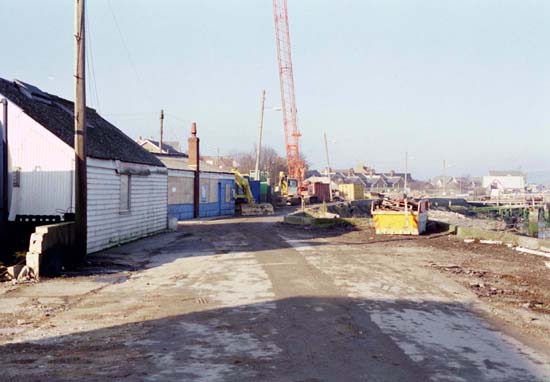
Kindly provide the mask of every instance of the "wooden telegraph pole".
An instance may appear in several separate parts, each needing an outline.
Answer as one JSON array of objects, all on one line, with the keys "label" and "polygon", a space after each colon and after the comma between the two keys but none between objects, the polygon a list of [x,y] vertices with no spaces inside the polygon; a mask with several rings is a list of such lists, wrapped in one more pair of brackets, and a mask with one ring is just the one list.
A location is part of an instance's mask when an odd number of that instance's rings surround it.
[{"label": "wooden telegraph pole", "polygon": [[162,153],[163,151],[163,129],[164,113],[163,109],[161,109],[160,114],[160,130],[159,149],[159,153]]},{"label": "wooden telegraph pole", "polygon": [[74,111],[75,133],[74,147],[75,153],[75,221],[76,227],[75,234],[77,255],[80,261],[85,257],[87,250],[87,180],[86,157],[86,103],[85,80],[85,0],[75,0],[75,98]]},{"label": "wooden telegraph pole", "polygon": [[328,143],[327,138],[326,132],[324,132],[325,156],[326,155],[327,166],[326,175],[328,179],[330,200],[331,202],[333,201],[331,183],[331,169],[329,157]]},{"label": "wooden telegraph pole", "polygon": [[261,180],[260,173],[261,146],[262,142],[262,134],[264,117],[265,99],[265,90],[262,91],[261,102],[261,107],[259,127],[258,138],[257,149],[256,153],[255,174],[255,180]]}]

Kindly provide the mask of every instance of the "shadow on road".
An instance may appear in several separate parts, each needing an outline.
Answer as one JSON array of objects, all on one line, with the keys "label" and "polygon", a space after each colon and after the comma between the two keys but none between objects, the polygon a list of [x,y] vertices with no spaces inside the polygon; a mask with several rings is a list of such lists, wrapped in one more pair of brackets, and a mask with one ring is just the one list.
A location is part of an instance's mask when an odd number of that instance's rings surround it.
[{"label": "shadow on road", "polygon": [[[0,346],[1,380],[50,381],[270,381],[452,381],[545,381],[544,376],[537,374],[542,366],[528,357],[518,345],[509,342],[481,321],[467,306],[443,302],[398,300],[394,301],[360,300],[349,298],[298,297],[232,307],[212,308],[197,301],[173,301],[192,312],[185,314],[41,339],[36,341]],[[85,320],[102,320],[91,316]]]},{"label": "shadow on road", "polygon": [[63,274],[67,277],[101,275],[127,271],[136,271],[165,264],[181,257],[213,255],[234,252],[252,251],[257,252],[291,248],[292,246],[283,238],[290,238],[305,239],[301,244],[315,247],[324,244],[314,239],[337,237],[349,232],[352,228],[337,227],[327,228],[307,228],[287,225],[275,220],[270,220],[265,217],[250,218],[236,218],[209,220],[196,220],[181,222],[176,232],[164,233],[88,255],[84,265],[73,271],[68,271]]}]

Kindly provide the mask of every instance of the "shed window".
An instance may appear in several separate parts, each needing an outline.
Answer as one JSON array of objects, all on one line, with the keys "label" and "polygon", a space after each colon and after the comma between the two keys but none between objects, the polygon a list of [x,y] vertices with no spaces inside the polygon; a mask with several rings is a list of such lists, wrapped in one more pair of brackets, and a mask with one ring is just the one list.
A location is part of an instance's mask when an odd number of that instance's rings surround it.
[{"label": "shed window", "polygon": [[122,213],[130,211],[130,200],[131,180],[130,175],[121,174],[120,177],[120,212]]},{"label": "shed window", "polygon": [[225,202],[228,203],[231,201],[231,188],[229,183],[226,183],[225,188]]},{"label": "shed window", "polygon": [[207,191],[206,186],[207,185],[203,184],[201,186],[201,203],[206,203],[207,201]]}]

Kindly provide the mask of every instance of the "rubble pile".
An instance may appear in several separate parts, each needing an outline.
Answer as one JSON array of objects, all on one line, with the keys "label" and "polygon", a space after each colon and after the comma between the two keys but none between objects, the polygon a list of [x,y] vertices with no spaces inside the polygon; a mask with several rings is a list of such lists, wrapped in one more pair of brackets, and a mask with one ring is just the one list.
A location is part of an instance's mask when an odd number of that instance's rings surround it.
[{"label": "rubble pile", "polygon": [[[377,201],[373,201],[373,210],[390,211],[405,211],[405,199],[399,199],[385,198]],[[407,208],[409,211],[413,211],[417,209],[418,205],[418,201],[411,199],[407,199]]]}]

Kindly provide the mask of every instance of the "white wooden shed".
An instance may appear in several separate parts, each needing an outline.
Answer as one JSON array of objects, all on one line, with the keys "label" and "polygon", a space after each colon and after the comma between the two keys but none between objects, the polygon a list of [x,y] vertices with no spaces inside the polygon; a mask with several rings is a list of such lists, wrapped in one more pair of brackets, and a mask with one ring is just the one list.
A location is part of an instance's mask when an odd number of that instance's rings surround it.
[{"label": "white wooden shed", "polygon": [[[95,110],[87,108],[88,231],[87,249],[89,253],[161,231],[167,228],[167,171],[162,162],[100,116]],[[74,211],[74,152],[72,147],[74,139],[73,106],[72,102],[44,92],[34,86],[18,81],[0,80],[0,98],[8,99],[8,119],[9,219],[13,220],[19,215],[60,215]]]}]

